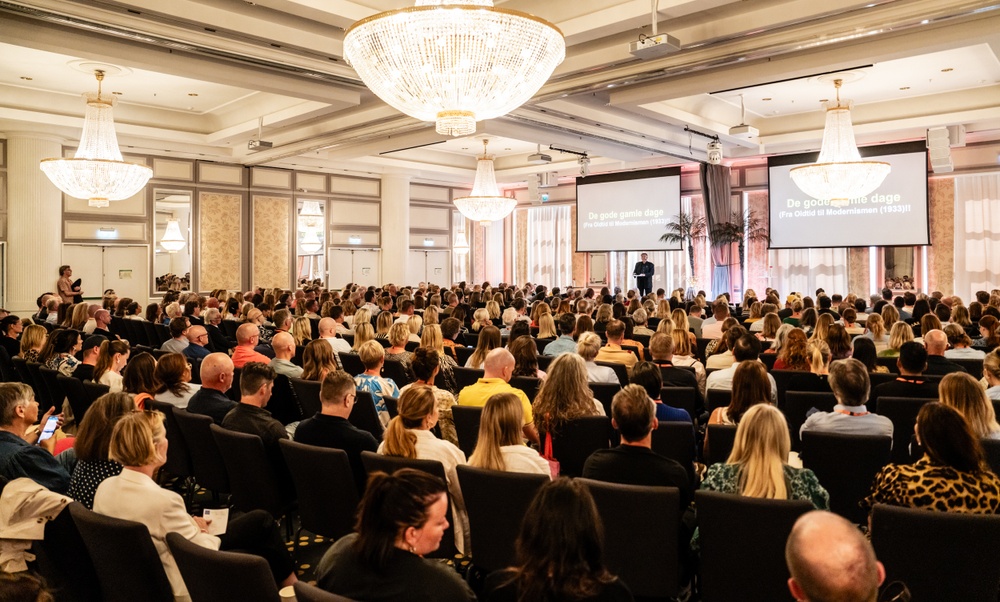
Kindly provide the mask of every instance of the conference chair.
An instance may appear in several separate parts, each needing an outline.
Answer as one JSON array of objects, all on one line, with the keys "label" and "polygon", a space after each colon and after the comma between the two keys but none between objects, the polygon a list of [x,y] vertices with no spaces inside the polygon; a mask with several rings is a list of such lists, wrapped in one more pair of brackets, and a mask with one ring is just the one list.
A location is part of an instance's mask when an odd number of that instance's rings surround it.
[{"label": "conference chair", "polygon": [[736,434],[737,426],[733,425],[709,424],[706,428],[706,439],[703,452],[705,463],[710,466],[715,463],[725,462],[728,458],[732,451]]},{"label": "conference chair", "polygon": [[452,407],[452,415],[458,440],[459,447],[468,459],[474,451],[478,441],[478,434],[481,417],[483,409],[482,407],[456,405]]},{"label": "conference chair", "polygon": [[698,406],[699,392],[697,388],[693,387],[683,387],[665,386],[661,388],[660,398],[663,403],[673,407],[685,410],[695,423],[699,419]]},{"label": "conference chair", "polygon": [[72,502],[68,508],[95,568],[104,602],[133,602],[137,600],[152,602],[173,602],[174,597],[158,553],[146,526],[140,523],[113,518],[92,512],[77,502]]},{"label": "conference chair", "polygon": [[180,478],[184,486],[185,498],[190,502],[193,492],[189,486],[188,479],[193,475],[192,462],[188,448],[173,411],[175,406],[168,403],[146,400],[147,409],[159,411],[164,415],[164,423],[167,439],[169,443],[167,453],[166,462],[161,470],[170,475]]},{"label": "conference chair", "polygon": [[353,353],[339,352],[337,354],[340,360],[342,366],[345,371],[352,376],[356,376],[366,371],[363,363],[358,355]]},{"label": "conference chair", "polygon": [[327,592],[317,587],[300,580],[295,583],[293,587],[297,602],[355,602],[348,598]]},{"label": "conference chair", "polygon": [[398,403],[399,401],[397,397],[383,396],[382,400],[389,414],[390,419],[396,417],[398,414]]},{"label": "conference chair", "polygon": [[[596,450],[610,448],[614,435],[610,418],[605,416],[590,416],[563,422],[559,427],[557,432],[552,434],[552,442],[553,454],[560,463],[560,474],[564,476],[581,477],[585,460]],[[539,426],[539,435],[543,446],[548,435],[545,431],[542,424],[536,422]]]},{"label": "conference chair", "polygon": [[242,602],[280,602],[277,586],[265,558],[251,554],[214,550],[191,542],[176,532],[166,534],[166,541],[188,590],[192,602],[216,602],[220,600],[238,600]]},{"label": "conference chair", "polygon": [[103,395],[110,392],[110,386],[90,381],[84,381],[83,386],[90,398],[91,403]]},{"label": "conference chair", "polygon": [[658,427],[652,431],[652,439],[651,444],[653,452],[676,461],[684,467],[688,474],[689,482],[696,487],[697,483],[694,468],[695,453],[696,449],[694,429],[693,424],[681,422],[659,422]]},{"label": "conference chair", "polygon": [[823,412],[832,412],[837,402],[834,393],[818,392],[788,391],[785,395],[784,405],[780,406],[785,416],[789,429],[793,451],[800,451],[800,430],[807,418],[808,412],[814,408]]},{"label": "conference chair", "polygon": [[[422,471],[437,477],[447,484],[447,477],[442,463],[435,460],[424,460],[390,456],[364,451],[361,455],[361,460],[369,477],[373,472],[383,472],[391,474],[403,468],[410,468]],[[452,504],[449,504],[446,517],[449,525],[442,538],[440,546],[437,551],[430,555],[435,558],[454,558],[457,552],[454,540],[454,522],[452,514]]]},{"label": "conference chair", "polygon": [[872,508],[871,525],[871,539],[878,559],[883,563],[886,573],[886,583],[901,581],[907,585],[914,601],[929,600],[996,600],[1000,585],[1000,516],[937,512],[877,504]]},{"label": "conference chair", "polygon": [[300,405],[290,382],[289,377],[283,374],[278,374],[273,382],[273,386],[270,399],[267,405],[267,409],[275,419],[285,425],[302,420],[314,414],[305,415]]},{"label": "conference chair", "polygon": [[355,514],[359,500],[356,482],[346,451],[338,449],[318,447],[281,439],[279,445],[298,492],[298,512],[300,524],[295,539],[297,546],[299,539],[298,535],[303,529],[330,539],[337,539],[353,531]]},{"label": "conference chair", "polygon": [[468,386],[475,384],[479,379],[484,377],[484,369],[468,368],[460,365],[452,369],[458,389],[460,390]]},{"label": "conference chair", "polygon": [[706,392],[706,412],[710,414],[716,409],[720,407],[726,407],[731,403],[732,391],[729,389],[713,389],[709,388]]},{"label": "conference chair", "polygon": [[408,369],[400,360],[386,359],[383,365],[382,372],[382,376],[393,380],[399,389],[414,381]]},{"label": "conference chair", "polygon": [[810,502],[802,500],[771,500],[700,490],[695,492],[695,502],[698,510],[701,571],[700,585],[703,602],[772,602],[793,600],[786,583],[789,577],[784,554],[786,540],[796,520],[814,508]]},{"label": "conference chair", "polygon": [[909,442],[914,433],[917,416],[921,407],[934,399],[905,398],[901,397],[879,397],[878,402],[878,413],[890,419],[893,424],[893,440],[891,458],[891,462],[903,464],[910,463]]},{"label": "conference chair", "polygon": [[369,432],[374,436],[377,441],[381,441],[384,433],[384,428],[376,410],[374,400],[370,393],[363,391],[356,391],[356,397],[354,405],[348,418],[349,422],[358,428]]},{"label": "conference chair", "polygon": [[[45,525],[44,538],[40,543],[42,554],[47,563],[43,563],[41,554],[38,563],[43,569],[43,574],[51,586],[57,589],[61,595],[58,599],[66,597],[72,602],[101,602],[102,598],[98,576],[95,567],[71,513],[63,510]],[[44,570],[45,566],[50,566],[53,574],[46,574]]]},{"label": "conference chair", "polygon": [[474,565],[488,573],[513,565],[515,560],[515,543],[524,515],[538,491],[550,479],[545,475],[494,471],[460,465],[456,468],[469,520]]},{"label": "conference chair", "polygon": [[11,362],[18,381],[33,387],[32,378],[28,371],[27,362],[24,358],[18,357],[12,357]]},{"label": "conference chair", "polygon": [[228,398],[235,402],[239,403],[242,395],[240,385],[242,368],[234,368],[233,375],[233,379],[230,387],[225,393]]},{"label": "conference chair", "polygon": [[612,403],[614,397],[622,388],[618,383],[599,383],[589,382],[588,385],[592,392],[595,399],[601,402],[605,410],[605,414],[610,417],[612,414]]},{"label": "conference chair", "polygon": [[812,432],[807,430],[802,437],[802,447],[800,455],[804,467],[812,470],[830,495],[830,510],[857,524],[865,524],[868,515],[858,504],[869,493],[876,474],[889,462],[892,442],[892,437]]},{"label": "conference chair", "polygon": [[291,531],[291,512],[293,508],[294,493],[278,471],[286,469],[282,458],[280,467],[276,465],[266,451],[261,438],[256,435],[241,433],[223,428],[213,423],[209,428],[219,450],[229,478],[231,492],[230,503],[235,510],[245,512],[257,509],[267,510],[277,521],[282,517],[287,517],[286,530]]},{"label": "conference chair", "polygon": [[511,386],[524,392],[530,402],[533,402],[541,383],[540,379],[536,377],[517,376],[512,378],[509,383]]},{"label": "conference chair", "polygon": [[83,385],[82,381],[59,373],[56,377],[57,382],[67,398],[73,413],[74,420],[77,425],[81,424],[92,402],[90,397]]},{"label": "conference chair", "polygon": [[627,485],[584,479],[580,479],[591,493],[603,522],[605,531],[604,554],[608,569],[625,583],[634,596],[642,598],[671,598],[677,595],[680,584],[679,534],[680,516],[680,494],[678,488]]},{"label": "conference chair", "polygon": [[321,382],[305,380],[300,378],[290,377],[288,380],[301,414],[303,418],[311,417],[321,410],[320,392],[321,388]]},{"label": "conference chair", "polygon": [[770,354],[772,353],[767,354],[761,353],[759,356],[759,360],[763,363],[768,371],[772,371],[777,358],[777,353]]},{"label": "conference chair", "polygon": [[41,415],[54,405],[53,395],[50,391],[40,372],[41,364],[34,362],[26,362],[27,370],[30,376],[30,383],[35,393],[35,397],[39,404],[39,414]]},{"label": "conference chair", "polygon": [[983,439],[981,441],[986,457],[988,463],[992,471],[996,474],[1000,474],[1000,440],[990,439]]},{"label": "conference chair", "polygon": [[610,368],[615,371],[615,373],[619,380],[619,384],[623,387],[627,386],[629,383],[628,371],[625,365],[620,363],[597,361],[596,364],[602,366]]},{"label": "conference chair", "polygon": [[213,423],[212,417],[189,412],[178,408],[172,408],[174,418],[186,444],[191,460],[192,470],[196,483],[212,493],[214,505],[218,506],[221,494],[228,494],[230,490],[229,476],[217,445],[211,433],[210,427]]}]

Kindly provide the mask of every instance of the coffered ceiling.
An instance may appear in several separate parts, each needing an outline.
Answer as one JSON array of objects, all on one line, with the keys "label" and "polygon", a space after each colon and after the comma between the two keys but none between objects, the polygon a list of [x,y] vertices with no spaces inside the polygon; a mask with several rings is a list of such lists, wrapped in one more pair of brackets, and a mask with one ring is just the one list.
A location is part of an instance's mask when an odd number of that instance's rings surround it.
[{"label": "coffered ceiling", "polygon": [[[103,88],[117,96],[116,118],[121,145],[127,150],[242,163],[373,174],[403,170],[420,182],[471,183],[483,136],[489,137],[501,182],[521,183],[533,172],[556,171],[565,176],[578,174],[577,154],[549,148],[589,153],[592,172],[672,165],[703,159],[706,140],[684,128],[722,137],[727,160],[817,149],[823,132],[822,99],[833,99],[832,72],[845,79],[841,97],[853,100],[857,138],[863,144],[923,138],[928,127],[965,124],[969,143],[1000,140],[1000,6],[993,1],[939,0],[658,0],[657,27],[681,41],[681,51],[656,59],[642,61],[629,54],[628,43],[651,33],[651,1],[505,0],[497,5],[538,15],[556,24],[567,37],[567,58],[534,99],[505,117],[479,123],[477,136],[454,140],[436,134],[433,126],[398,113],[369,92],[342,58],[343,31],[358,19],[413,3],[406,0],[131,0],[0,0],[0,131],[38,131],[77,140],[84,107],[79,94],[97,89],[90,71],[99,64],[112,66]],[[752,140],[729,135],[730,128],[743,122],[758,128],[760,135]],[[263,122],[262,137],[275,145],[256,153],[246,146]],[[539,150],[553,158],[549,165],[528,163],[527,156]]]}]

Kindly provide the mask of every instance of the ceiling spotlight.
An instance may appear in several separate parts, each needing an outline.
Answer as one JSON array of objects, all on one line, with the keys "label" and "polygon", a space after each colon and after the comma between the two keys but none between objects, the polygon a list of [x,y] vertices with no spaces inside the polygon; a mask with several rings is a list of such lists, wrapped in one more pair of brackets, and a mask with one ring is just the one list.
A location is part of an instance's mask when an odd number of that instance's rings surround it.
[{"label": "ceiling spotlight", "polygon": [[578,162],[580,166],[580,173],[581,177],[585,177],[589,176],[590,172],[590,158],[585,155],[580,158]]},{"label": "ceiling spotlight", "polygon": [[706,152],[707,150],[707,159],[709,164],[717,165],[722,163],[723,155],[723,148],[722,143],[716,139],[708,142]]}]

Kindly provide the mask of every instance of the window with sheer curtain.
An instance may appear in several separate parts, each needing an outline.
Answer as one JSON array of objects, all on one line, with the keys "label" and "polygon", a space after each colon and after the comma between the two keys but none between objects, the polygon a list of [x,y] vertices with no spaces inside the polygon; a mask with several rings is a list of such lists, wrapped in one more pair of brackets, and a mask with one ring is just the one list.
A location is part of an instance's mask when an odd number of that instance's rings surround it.
[{"label": "window with sheer curtain", "polygon": [[567,204],[527,208],[527,236],[526,240],[527,266],[527,280],[535,284],[542,284],[549,287],[566,287],[572,285],[573,277],[572,271],[573,249],[572,235],[574,226],[571,213],[572,206]]},{"label": "window with sheer curtain", "polygon": [[[770,269],[769,274],[769,285],[779,291],[782,299],[793,291],[805,295],[814,296],[816,288],[822,288],[831,294],[838,293],[846,295],[848,291],[847,248],[819,248],[817,249],[793,249],[771,250],[769,254]],[[764,291],[757,291],[759,295]]]},{"label": "window with sheer curtain", "polygon": [[988,174],[959,176],[955,178],[955,243],[954,247],[955,263],[955,293],[968,302],[977,290],[990,290],[997,287],[997,277],[1000,272],[1000,174]]}]

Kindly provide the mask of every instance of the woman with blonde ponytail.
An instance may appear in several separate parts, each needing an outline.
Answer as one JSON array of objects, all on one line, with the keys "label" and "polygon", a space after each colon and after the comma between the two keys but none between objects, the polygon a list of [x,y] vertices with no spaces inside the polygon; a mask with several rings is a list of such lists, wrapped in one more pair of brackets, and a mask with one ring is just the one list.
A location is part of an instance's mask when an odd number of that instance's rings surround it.
[{"label": "woman with blonde ponytail", "polygon": [[[787,463],[790,450],[790,439],[788,425],[781,411],[769,404],[759,404],[751,407],[739,422],[732,451],[726,462],[713,464],[701,484],[701,489],[764,499],[808,500],[818,509],[826,511],[829,507],[829,494],[819,483],[814,473],[808,469],[791,467]],[[692,546],[697,546],[698,532],[692,540]]]},{"label": "woman with blonde ponytail", "polygon": [[451,498],[454,522],[455,544],[461,553],[467,549],[465,541],[468,532],[468,523],[455,466],[467,464],[464,453],[452,443],[438,439],[431,431],[438,421],[439,413],[437,401],[432,387],[424,385],[413,385],[400,395],[398,402],[398,415],[390,421],[378,450],[380,454],[414,459],[438,461],[443,465]]}]

